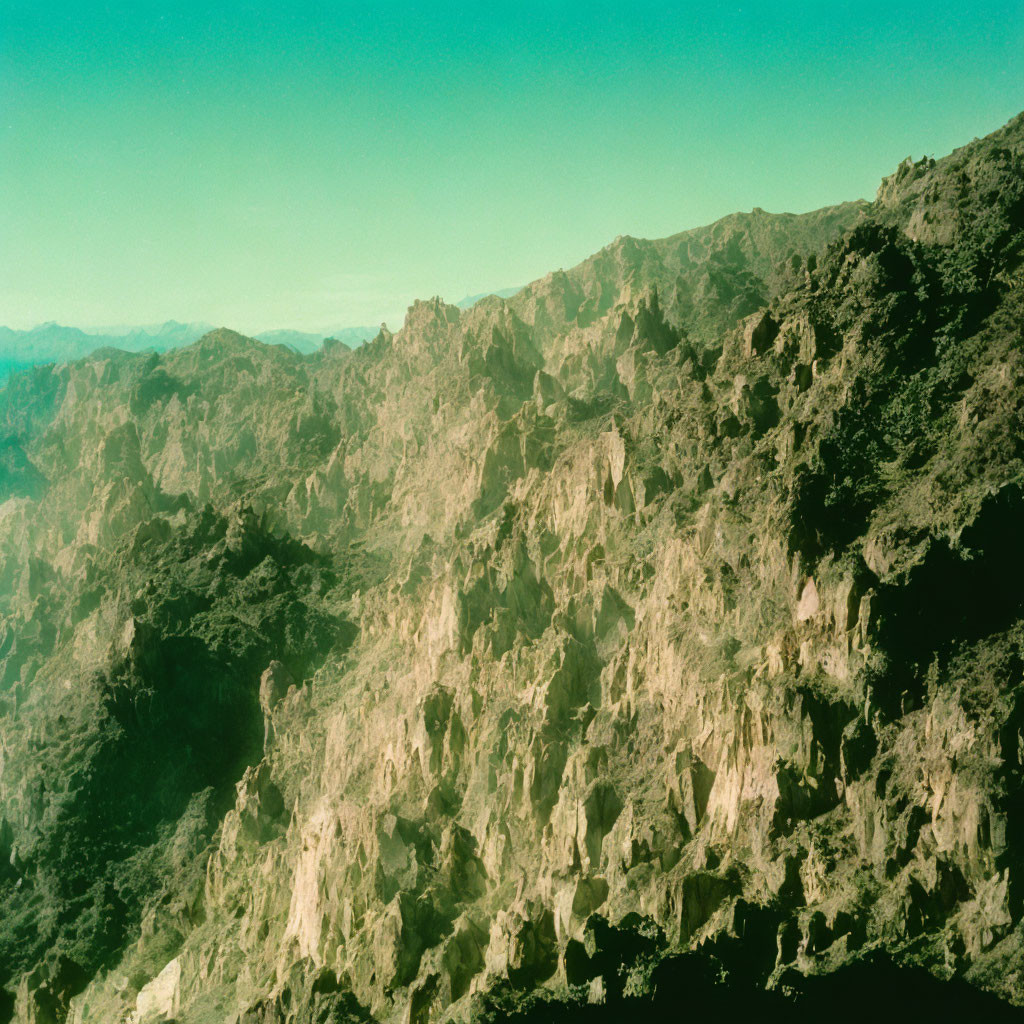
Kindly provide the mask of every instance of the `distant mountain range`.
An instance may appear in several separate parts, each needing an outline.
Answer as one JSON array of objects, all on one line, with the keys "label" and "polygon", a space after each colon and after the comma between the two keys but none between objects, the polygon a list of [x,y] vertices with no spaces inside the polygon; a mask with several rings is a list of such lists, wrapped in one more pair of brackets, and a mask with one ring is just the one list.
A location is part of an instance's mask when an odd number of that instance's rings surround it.
[{"label": "distant mountain range", "polygon": [[[0,381],[16,370],[33,365],[79,359],[100,348],[110,347],[133,352],[152,350],[161,352],[193,343],[214,329],[214,325],[202,322],[180,322],[171,320],[161,324],[138,327],[118,327],[90,330],[48,322],[28,330],[16,330],[0,325]],[[378,327],[342,327],[320,333],[278,329],[259,333],[253,336],[268,344],[283,344],[303,354],[318,350],[326,337],[332,337],[352,348],[375,336]]]},{"label": "distant mountain range", "polygon": [[[83,357],[100,348],[110,347],[131,352],[151,350],[161,352],[191,344],[217,327],[205,322],[182,322],[170,320],[163,323],[140,326],[123,325],[86,329],[49,322],[22,331],[0,325],[0,382],[11,373],[34,365],[72,361]],[[308,332],[286,329],[267,330],[252,336],[265,343],[285,345],[304,355],[319,349],[325,338],[333,338],[352,349],[375,336],[379,328],[367,326],[350,327],[346,326],[319,332]],[[519,286],[468,296],[456,304],[466,310],[490,294],[507,299],[522,290]]]},{"label": "distant mountain range", "polygon": [[466,309],[470,308],[482,299],[492,295],[501,298],[510,298],[523,290],[523,286],[501,289],[489,292],[480,293],[466,297],[456,303],[457,307],[461,309]]}]

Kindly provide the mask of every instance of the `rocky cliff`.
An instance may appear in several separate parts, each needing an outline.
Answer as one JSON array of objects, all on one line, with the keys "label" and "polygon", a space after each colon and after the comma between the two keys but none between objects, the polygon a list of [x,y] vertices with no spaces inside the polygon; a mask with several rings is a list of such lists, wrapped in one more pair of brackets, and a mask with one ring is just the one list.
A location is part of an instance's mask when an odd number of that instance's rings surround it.
[{"label": "rocky cliff", "polygon": [[167,355],[112,353],[15,375],[0,395],[0,887],[0,1014],[25,1022],[303,1024],[308,1021],[615,1020],[630,1012],[671,1019],[683,1008],[810,1017],[840,1005],[879,1015],[881,989],[913,1006],[1010,1016],[1024,1003],[1024,337],[1024,117],[940,161],[904,162],[871,202],[797,216],[749,213],[657,242],[622,237],[580,266],[463,311],[434,298],[356,352],[332,345],[308,357],[220,330]]}]

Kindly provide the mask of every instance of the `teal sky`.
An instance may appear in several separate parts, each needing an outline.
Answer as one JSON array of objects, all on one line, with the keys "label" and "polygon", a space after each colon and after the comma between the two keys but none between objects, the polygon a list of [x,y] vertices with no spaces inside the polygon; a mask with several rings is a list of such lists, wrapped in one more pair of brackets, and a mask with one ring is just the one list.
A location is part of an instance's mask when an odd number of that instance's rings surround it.
[{"label": "teal sky", "polygon": [[449,299],[521,283],[582,259],[620,234],[656,237],[711,221],[734,210],[802,211],[873,192],[904,155],[938,155],[996,128],[1024,107],[1024,1],[649,3],[289,3],[0,0],[0,323],[23,328],[49,319],[84,326],[201,319],[247,331],[400,321],[410,300],[439,293]]}]

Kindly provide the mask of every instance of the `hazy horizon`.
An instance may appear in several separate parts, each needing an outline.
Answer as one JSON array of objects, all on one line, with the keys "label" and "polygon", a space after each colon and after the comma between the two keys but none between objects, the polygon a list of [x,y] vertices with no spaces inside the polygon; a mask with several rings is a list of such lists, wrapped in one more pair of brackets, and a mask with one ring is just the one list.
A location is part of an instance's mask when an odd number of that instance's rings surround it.
[{"label": "hazy horizon", "polygon": [[[218,324],[201,319],[184,319],[177,317],[171,317],[164,321],[143,323],[99,324],[68,323],[52,319],[18,326],[13,326],[7,323],[0,323],[0,328],[6,328],[24,333],[56,327],[78,330],[87,335],[106,336],[125,336],[137,332],[152,333],[173,324],[183,327],[202,326],[212,330],[221,327],[232,329],[230,324]],[[337,324],[314,326],[309,327],[304,330],[277,324],[254,329],[256,334],[267,334],[279,332],[289,332],[327,335],[332,331],[366,328],[377,325],[369,324]]]},{"label": "hazy horizon", "polygon": [[658,238],[754,207],[795,213],[872,194],[904,156],[939,155],[1000,126],[1024,106],[1024,7],[1011,3],[902,5],[898,21],[890,4],[812,5],[797,13],[780,4],[696,5],[669,14],[651,5],[501,5],[483,12],[451,3],[353,9],[294,4],[271,14],[241,2],[218,7],[13,1],[0,12],[0,75],[5,101],[0,133],[0,323],[19,330],[52,321],[75,326],[205,321],[245,331],[401,322],[410,301],[439,294],[449,300],[529,281],[580,261],[621,234]]}]

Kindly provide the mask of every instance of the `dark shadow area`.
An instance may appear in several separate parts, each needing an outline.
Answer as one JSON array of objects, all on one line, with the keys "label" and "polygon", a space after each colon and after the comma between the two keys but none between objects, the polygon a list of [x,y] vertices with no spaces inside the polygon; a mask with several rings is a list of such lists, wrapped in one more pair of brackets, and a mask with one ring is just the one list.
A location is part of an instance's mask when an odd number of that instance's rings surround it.
[{"label": "dark shadow area", "polygon": [[[945,658],[955,650],[1006,630],[1024,614],[1024,529],[1024,496],[1019,485],[1011,485],[986,500],[974,522],[964,530],[956,548],[945,541],[933,541],[923,561],[898,582],[879,584],[872,609],[876,622],[876,642],[888,659],[884,684],[875,685],[880,705],[893,705],[904,690],[915,694],[921,687],[921,675],[935,656]],[[895,705],[886,709],[895,713]]]},{"label": "dark shadow area", "polygon": [[[236,781],[263,755],[264,715],[260,705],[260,675],[272,661],[280,661],[289,680],[306,680],[332,648],[351,644],[354,626],[325,612],[319,597],[336,582],[328,564],[289,536],[277,536],[246,509],[230,520],[206,508],[176,531],[157,520],[147,540],[132,543],[107,573],[94,574],[99,603],[122,588],[134,596],[119,655],[79,685],[95,694],[99,715],[81,720],[62,715],[47,725],[52,740],[39,746],[32,784],[41,812],[32,832],[21,839],[15,879],[0,877],[0,985],[40,963],[39,990],[55,985],[55,956],[86,980],[108,963],[135,933],[141,913],[151,900],[186,877],[193,859],[199,864],[223,815],[234,803]],[[60,982],[61,998],[76,993]],[[181,850],[173,864],[164,851]],[[61,978],[78,977],[64,968]]]},{"label": "dark shadow area", "polygon": [[44,476],[31,461],[16,438],[10,437],[0,442],[0,503],[12,498],[21,497],[38,500],[46,490],[48,483]]},{"label": "dark shadow area", "polygon": [[503,994],[487,1000],[474,1020],[480,1024],[617,1024],[632,1020],[660,1024],[714,1020],[779,1022],[816,1021],[841,1021],[904,1024],[918,1020],[1009,1022],[1024,1021],[1024,1012],[957,979],[945,983],[919,968],[901,968],[885,957],[844,967],[830,975],[805,977],[795,972],[782,978],[778,990],[770,991],[720,978],[720,965],[712,958],[692,953],[666,959],[651,973],[652,996],[642,998],[610,997],[601,1005],[590,1004],[582,991],[568,1002],[526,997],[519,1005]]},{"label": "dark shadow area", "polygon": [[[477,999],[471,1017],[480,1024],[608,1024],[636,1019],[659,1024],[681,1021],[839,1021],[906,1022],[920,1013],[933,1020],[1021,1021],[1024,1012],[959,980],[942,981],[921,968],[900,967],[887,954],[874,952],[829,974],[807,977],[792,968],[773,976],[781,935],[796,930],[780,910],[739,901],[734,911],[733,934],[705,942],[697,951],[666,955],[664,932],[651,920],[632,913],[614,927],[597,914],[588,920],[581,939],[570,941],[561,960],[570,993],[560,998],[546,991],[506,982]],[[796,947],[786,952],[787,940],[782,939],[783,956],[796,956]]]}]

